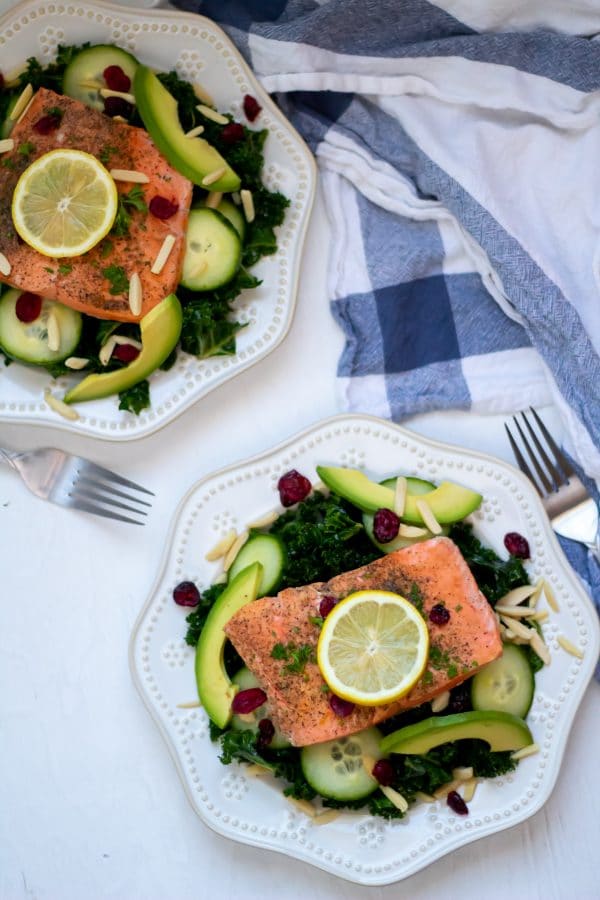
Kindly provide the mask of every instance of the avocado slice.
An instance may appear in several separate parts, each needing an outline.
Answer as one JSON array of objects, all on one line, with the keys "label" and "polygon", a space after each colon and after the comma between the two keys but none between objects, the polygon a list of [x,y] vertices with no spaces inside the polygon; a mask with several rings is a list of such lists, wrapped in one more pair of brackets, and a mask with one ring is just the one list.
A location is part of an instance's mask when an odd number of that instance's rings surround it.
[{"label": "avocado slice", "polygon": [[[444,481],[434,490],[424,495],[407,494],[406,502],[402,520],[408,524],[423,525],[423,520],[415,504],[420,499],[425,499],[438,522],[443,525],[460,520],[478,508],[482,500],[482,495],[470,489],[451,482]],[[355,505],[364,512],[374,513],[380,508],[393,509],[394,491],[390,488],[372,481],[360,471],[346,468],[317,466],[317,473],[326,486]]]},{"label": "avocado slice", "polygon": [[533,743],[533,738],[525,720],[511,714],[497,711],[475,711],[443,716],[435,716],[397,730],[386,736],[381,743],[382,753],[425,754],[435,747],[449,742],[468,738],[482,740],[488,743],[491,751],[515,751]]},{"label": "avocado slice", "polygon": [[201,137],[187,137],[180,124],[176,100],[147,66],[139,65],[136,70],[133,82],[133,91],[139,113],[146,128],[155,144],[174,168],[199,186],[203,186],[203,179],[208,175],[221,169],[225,170],[221,177],[210,184],[210,191],[231,192],[239,190],[241,182],[238,176],[214,147]]},{"label": "avocado slice", "polygon": [[231,681],[225,669],[224,662],[224,650],[226,639],[224,626],[238,610],[257,597],[263,569],[259,562],[255,562],[244,569],[230,581],[209,612],[197,644],[195,660],[195,673],[199,698],[210,719],[222,729],[227,725],[232,715],[231,703],[239,687]]},{"label": "avocado slice", "polygon": [[142,349],[137,358],[123,368],[111,372],[90,374],[70,390],[63,399],[67,403],[94,400],[119,393],[143,380],[162,364],[177,343],[182,328],[182,309],[176,294],[170,294],[145,315],[140,321]]},{"label": "avocado slice", "polygon": [[[410,538],[398,537],[386,543],[379,543],[374,536],[374,514],[364,512],[362,518],[365,531],[375,546],[386,554],[410,546],[415,543],[435,537],[429,530],[424,536]],[[407,476],[407,495],[417,495],[422,496],[435,490],[435,484],[419,478]],[[397,478],[393,477],[380,482],[383,486],[395,490]],[[449,528],[445,526],[441,532],[447,535]]]}]

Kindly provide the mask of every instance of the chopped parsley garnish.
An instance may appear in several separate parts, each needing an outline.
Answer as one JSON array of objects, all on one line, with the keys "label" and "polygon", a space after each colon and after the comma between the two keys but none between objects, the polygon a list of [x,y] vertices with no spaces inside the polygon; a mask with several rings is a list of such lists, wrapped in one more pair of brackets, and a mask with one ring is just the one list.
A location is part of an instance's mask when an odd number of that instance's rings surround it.
[{"label": "chopped parsley garnish", "polygon": [[113,295],[117,295],[127,293],[129,286],[129,282],[124,269],[122,266],[112,265],[102,269],[102,273],[106,279],[110,282],[110,293]]},{"label": "chopped parsley garnish", "polygon": [[118,211],[113,225],[110,232],[116,236],[121,237],[128,234],[132,219],[131,211],[134,210],[141,213],[146,214],[148,210],[145,200],[144,192],[140,185],[135,185],[128,193],[120,193],[118,199]]},{"label": "chopped parsley garnish", "polygon": [[66,263],[60,263],[58,266],[58,270],[59,274],[63,275],[67,275],[71,272],[73,267],[72,264]]},{"label": "chopped parsley garnish", "polygon": [[30,155],[35,151],[36,147],[32,142],[24,142],[18,146],[17,151],[21,156],[26,157]]},{"label": "chopped parsley garnish", "polygon": [[98,157],[99,161],[104,165],[107,165],[109,161],[111,156],[115,154],[118,150],[118,148],[110,145],[106,146],[99,152]]},{"label": "chopped parsley garnish", "polygon": [[300,674],[304,672],[305,667],[308,662],[314,659],[314,649],[311,645],[305,644],[298,646],[293,641],[287,644],[276,643],[271,650],[271,657],[278,660],[286,661],[286,665],[282,666],[282,673],[293,674]]}]

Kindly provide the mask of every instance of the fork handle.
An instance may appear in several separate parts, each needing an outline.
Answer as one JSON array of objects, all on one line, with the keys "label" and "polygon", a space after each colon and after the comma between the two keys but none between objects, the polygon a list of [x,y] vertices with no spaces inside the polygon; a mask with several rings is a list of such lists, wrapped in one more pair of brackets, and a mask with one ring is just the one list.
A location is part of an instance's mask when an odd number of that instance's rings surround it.
[{"label": "fork handle", "polygon": [[7,464],[12,468],[17,469],[16,463],[14,461],[14,457],[16,454],[0,447],[0,462],[3,462]]}]

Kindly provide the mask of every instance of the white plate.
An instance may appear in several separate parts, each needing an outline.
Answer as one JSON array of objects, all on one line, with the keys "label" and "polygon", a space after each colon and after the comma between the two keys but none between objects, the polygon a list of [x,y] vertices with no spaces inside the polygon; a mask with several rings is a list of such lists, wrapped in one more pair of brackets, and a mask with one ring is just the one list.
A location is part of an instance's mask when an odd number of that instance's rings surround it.
[{"label": "white plate", "polygon": [[[528,481],[515,468],[488,456],[435,442],[378,419],[359,415],[334,417],[315,426],[269,452],[206,477],[190,490],[176,513],[160,574],[131,637],[130,660],[135,683],[167,742],[192,805],[207,825],[233,839],[293,856],[354,882],[383,885],[404,878],[459,846],[524,821],[547,801],[557,776],[571,723],[596,661],[600,646],[600,633],[596,611],[564,558],[537,496]],[[173,604],[172,589],[184,579],[206,587],[218,573],[218,564],[205,562],[204,555],[230,528],[239,529],[279,505],[276,484],[281,474],[295,467],[314,481],[316,464],[336,464],[362,468],[376,478],[400,471],[436,482],[447,477],[483,493],[483,506],[471,517],[478,537],[505,557],[502,538],[507,531],[519,531],[528,537],[533,556],[526,566],[533,581],[543,576],[552,586],[561,609],[542,625],[553,663],[538,674],[534,701],[528,720],[541,752],[522,761],[515,773],[479,784],[467,818],[454,815],[443,801],[413,806],[405,819],[389,823],[362,813],[345,812],[329,825],[316,826],[284,797],[275,780],[247,777],[243,765],[222,766],[218,759],[218,747],[209,740],[207,716],[201,708],[183,708],[196,698],[193,649],[184,642],[186,610]],[[585,652],[582,661],[561,650],[556,637],[563,634]]]},{"label": "white plate", "polygon": [[12,71],[32,55],[45,64],[53,58],[58,44],[71,44],[86,41],[115,43],[134,53],[140,60],[166,72],[175,68],[182,78],[202,84],[214,99],[218,108],[244,120],[241,105],[245,93],[256,95],[263,109],[254,127],[268,128],[270,133],[266,144],[264,178],[267,187],[280,190],[292,201],[278,233],[278,252],[265,258],[250,270],[264,282],[258,289],[244,292],[243,299],[236,302],[239,320],[250,324],[237,335],[237,355],[217,357],[202,361],[181,352],[171,371],[155,373],[150,379],[152,407],[138,416],[118,410],[118,399],[113,398],[76,405],[81,418],[72,423],[52,411],[43,400],[43,389],[51,385],[60,395],[70,382],[66,377],[53,381],[48,374],[15,363],[7,367],[0,365],[0,422],[43,424],[102,439],[131,441],[156,431],[216,387],[262,359],[278,345],[288,331],[293,315],[301,253],[316,186],[316,166],[309,150],[253,76],[237,50],[220,28],[204,17],[167,10],[133,10],[102,3],[43,3],[27,0],[0,17],[0,57],[3,74]]}]

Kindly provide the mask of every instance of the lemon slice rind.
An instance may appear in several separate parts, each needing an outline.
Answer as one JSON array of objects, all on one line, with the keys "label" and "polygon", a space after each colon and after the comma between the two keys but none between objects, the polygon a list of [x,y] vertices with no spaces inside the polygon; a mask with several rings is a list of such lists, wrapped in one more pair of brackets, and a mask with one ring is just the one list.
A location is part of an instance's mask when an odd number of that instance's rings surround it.
[{"label": "lemon slice rind", "polygon": [[26,243],[42,255],[53,258],[70,258],[83,255],[99,243],[110,231],[118,211],[118,192],[114,181],[107,170],[97,158],[87,152],[71,149],[54,149],[39,157],[22,173],[15,187],[12,203],[12,216],[15,230]]},{"label": "lemon slice rind", "polygon": [[418,681],[427,665],[429,649],[429,635],[426,622],[416,608],[402,596],[386,591],[367,590],[353,593],[337,604],[325,619],[317,646],[317,660],[321,674],[331,691],[339,697],[361,706],[381,706],[395,701],[406,695]]}]

